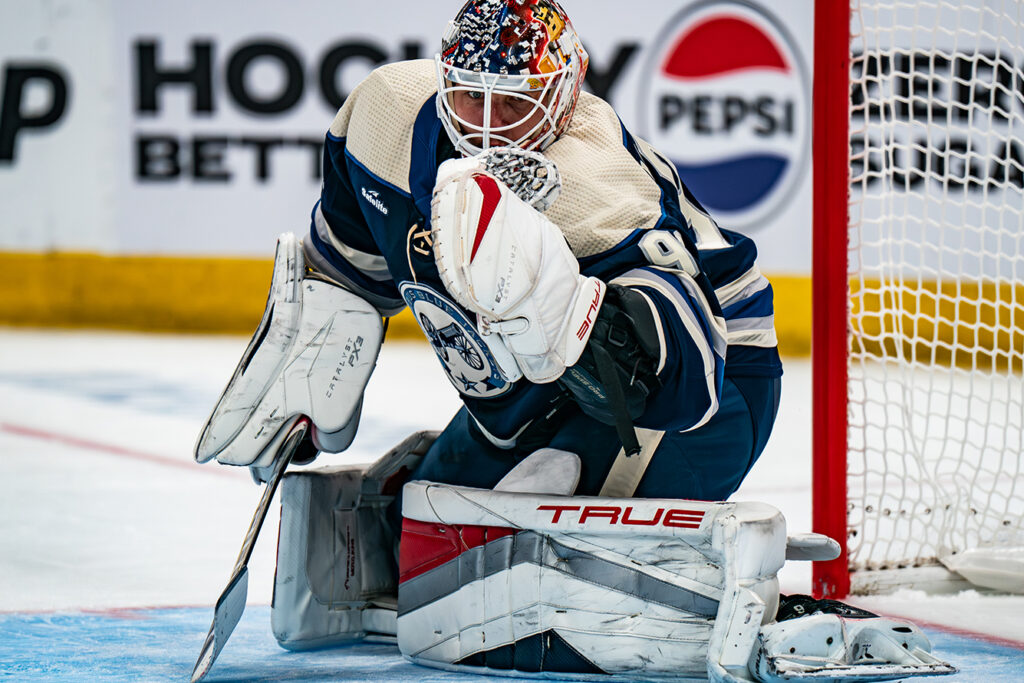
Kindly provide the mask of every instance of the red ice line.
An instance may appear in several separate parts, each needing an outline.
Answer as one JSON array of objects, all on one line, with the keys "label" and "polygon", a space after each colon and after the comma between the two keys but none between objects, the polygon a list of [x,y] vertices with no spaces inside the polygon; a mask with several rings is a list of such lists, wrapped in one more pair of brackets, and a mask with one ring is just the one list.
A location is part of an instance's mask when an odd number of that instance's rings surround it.
[{"label": "red ice line", "polygon": [[[121,447],[22,426],[0,423],[0,431],[16,435],[61,443],[75,447],[164,465],[188,469],[193,472],[200,471],[234,477],[231,472],[217,468],[200,468],[197,463],[187,462]],[[914,619],[915,623],[921,626],[1010,648],[1024,650],[1024,641],[1011,639],[937,623]],[[140,618],[132,613],[157,609],[173,609],[176,607],[124,607],[120,608],[77,610],[84,612],[129,619]],[[52,610],[44,610],[38,613],[47,613]],[[0,610],[0,614],[11,613]],[[14,613],[27,613],[18,610]]]},{"label": "red ice line", "polygon": [[[945,624],[927,621],[914,618],[909,618],[913,623],[920,627],[940,631],[954,635],[981,641],[996,645],[1019,650],[1024,650],[1024,641],[966,629]],[[906,619],[908,617],[895,617]]]},{"label": "red ice line", "polygon": [[235,478],[235,474],[227,470],[215,467],[201,468],[198,464],[191,461],[185,461],[121,447],[48,431],[6,423],[0,423],[0,431],[20,436],[59,443],[77,448],[99,452],[110,455],[120,456],[162,465],[186,469],[192,472],[205,472]]}]

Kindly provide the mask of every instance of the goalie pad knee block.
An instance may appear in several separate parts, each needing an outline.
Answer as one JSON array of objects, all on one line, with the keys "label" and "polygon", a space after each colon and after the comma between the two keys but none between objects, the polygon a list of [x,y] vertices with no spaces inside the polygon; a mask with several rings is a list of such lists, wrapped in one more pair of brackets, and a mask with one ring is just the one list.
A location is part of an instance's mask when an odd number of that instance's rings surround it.
[{"label": "goalie pad knee block", "polygon": [[314,441],[341,451],[350,443],[363,391],[375,364],[382,340],[383,326],[379,312],[365,300],[333,283],[306,275],[301,242],[290,232],[279,237],[271,286],[263,319],[201,433],[195,449],[195,459],[200,463],[215,458],[221,463],[262,468],[270,465],[276,452],[269,445],[284,426],[297,415],[307,415],[314,425]]},{"label": "goalie pad knee block", "polygon": [[773,618],[778,596],[776,573],[785,560],[785,519],[772,507],[755,503],[709,503],[696,501],[575,497],[498,492],[413,481],[405,487],[397,626],[400,651],[415,662],[440,668],[512,674],[530,673],[612,674],[627,677],[706,677],[727,681],[731,671],[744,675],[762,623]]},{"label": "goalie pad knee block", "polygon": [[341,644],[376,634],[394,636],[397,581],[395,534],[386,519],[386,508],[436,437],[436,432],[419,432],[409,437],[373,465],[325,468],[287,473],[281,484],[282,510],[271,616],[274,636],[285,649],[298,650]]},{"label": "goalie pad knee block", "polygon": [[[807,678],[870,681],[956,672],[954,668],[931,655],[927,638],[909,622],[882,618],[834,601],[815,601],[805,596],[790,596],[774,622],[779,602],[777,573],[787,558],[832,559],[839,553],[836,542],[814,533],[786,539],[784,517],[765,504],[639,499],[570,497],[573,454],[541,450],[523,461],[509,476],[506,489],[490,491],[422,482],[405,485],[397,622],[399,650],[412,661],[439,668],[516,676],[586,675],[655,678],[706,678],[717,683],[774,683]],[[555,478],[566,483],[548,495],[521,492]]]}]

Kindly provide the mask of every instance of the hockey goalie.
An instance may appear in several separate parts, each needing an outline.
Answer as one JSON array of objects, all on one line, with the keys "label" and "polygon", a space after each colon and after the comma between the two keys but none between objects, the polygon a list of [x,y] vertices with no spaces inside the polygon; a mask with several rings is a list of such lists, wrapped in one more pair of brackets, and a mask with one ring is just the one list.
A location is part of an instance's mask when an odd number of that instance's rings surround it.
[{"label": "hockey goalie", "polygon": [[[383,320],[408,306],[464,405],[442,431],[412,435],[370,466],[291,471],[285,476],[272,619],[277,641],[291,649],[322,647],[373,637],[395,638],[401,653],[415,663],[459,671],[541,677],[656,678],[769,681],[814,677],[871,681],[949,671],[917,627],[834,603],[778,594],[777,571],[789,559],[829,559],[839,551],[834,541],[814,534],[788,540],[782,514],[765,504],[728,502],[765,447],[779,406],[781,367],[774,333],[771,285],[757,268],[754,242],[717,224],[687,189],[671,162],[625,128],[607,103],[581,90],[589,59],[570,21],[554,0],[470,0],[451,23],[436,59],[395,63],[376,69],[351,93],[331,125],[325,143],[323,184],[307,237],[281,236],[265,317],[199,438],[195,459],[249,467],[271,494],[287,463],[347,449],[357,428],[361,401],[383,339]],[[210,639],[231,632],[215,620]]]}]

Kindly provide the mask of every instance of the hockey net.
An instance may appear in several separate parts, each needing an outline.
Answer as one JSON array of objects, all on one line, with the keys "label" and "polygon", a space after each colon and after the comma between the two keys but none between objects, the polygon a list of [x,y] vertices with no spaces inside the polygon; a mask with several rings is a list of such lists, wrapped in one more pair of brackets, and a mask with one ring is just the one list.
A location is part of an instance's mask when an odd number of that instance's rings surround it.
[{"label": "hockey net", "polygon": [[[850,81],[845,95],[833,86],[834,99],[845,97],[845,111],[816,112],[816,127],[833,142],[815,142],[816,175],[822,153],[842,158],[846,168],[820,163],[836,182],[830,192],[816,185],[816,241],[815,284],[815,528],[847,542],[844,558],[815,570],[815,591],[821,595],[841,596],[848,592],[882,592],[901,585],[936,590],[960,586],[961,559],[989,549],[997,554],[1024,547],[1024,0],[851,0],[846,59]],[[823,12],[818,2],[816,70],[840,57],[823,55],[824,21],[840,29],[846,8]],[[983,568],[989,558],[965,562]]]}]

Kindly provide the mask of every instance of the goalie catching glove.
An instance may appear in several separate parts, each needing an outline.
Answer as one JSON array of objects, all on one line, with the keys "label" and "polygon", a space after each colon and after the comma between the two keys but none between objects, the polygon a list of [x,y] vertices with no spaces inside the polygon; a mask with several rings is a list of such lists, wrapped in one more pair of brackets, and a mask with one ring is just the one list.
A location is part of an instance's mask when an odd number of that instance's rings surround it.
[{"label": "goalie catching glove", "polygon": [[522,375],[532,382],[545,383],[558,379],[567,368],[578,361],[588,341],[607,288],[599,279],[580,275],[578,263],[559,228],[499,180],[479,157],[447,161],[440,166],[432,200],[433,248],[439,274],[449,293],[465,308],[477,314],[478,325],[506,378],[513,381]]},{"label": "goalie catching glove", "polygon": [[514,382],[521,374],[533,382],[544,383],[560,379],[581,406],[596,419],[615,426],[628,454],[640,451],[631,422],[642,414],[648,398],[658,385],[657,370],[661,360],[654,310],[645,297],[627,288],[606,285],[599,279],[580,275],[578,263],[557,226],[538,212],[550,206],[560,183],[555,167],[541,155],[507,148],[493,148],[473,157],[445,162],[439,169],[432,206],[434,252],[440,276],[449,292],[461,305],[477,314],[478,326],[506,378]]}]

